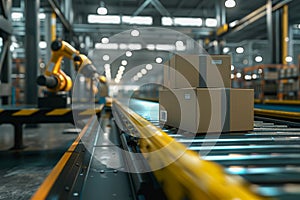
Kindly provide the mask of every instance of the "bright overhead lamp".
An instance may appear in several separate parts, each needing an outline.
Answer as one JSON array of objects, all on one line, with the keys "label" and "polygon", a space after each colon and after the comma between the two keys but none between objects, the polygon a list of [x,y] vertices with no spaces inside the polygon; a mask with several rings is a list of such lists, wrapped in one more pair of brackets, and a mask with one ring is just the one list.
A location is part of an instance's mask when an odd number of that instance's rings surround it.
[{"label": "bright overhead lamp", "polygon": [[20,21],[23,17],[23,13],[21,12],[12,12],[11,15],[12,20],[15,21]]},{"label": "bright overhead lamp", "polygon": [[231,79],[234,79],[235,75],[233,74],[231,74]]},{"label": "bright overhead lamp", "polygon": [[285,58],[286,62],[292,62],[293,60],[294,59],[290,56],[288,56]]},{"label": "bright overhead lamp", "polygon": [[89,14],[88,17],[88,23],[92,23],[107,24],[119,24],[121,23],[121,19],[120,16],[116,15],[105,15],[105,16]]},{"label": "bright overhead lamp", "polygon": [[128,62],[127,61],[127,60],[123,60],[122,59],[121,64],[125,66],[125,64],[126,66]]},{"label": "bright overhead lamp", "polygon": [[252,74],[252,79],[257,79],[257,74]]},{"label": "bright overhead lamp", "polygon": [[46,14],[44,13],[39,13],[38,17],[39,15],[39,19],[43,20],[46,19]]},{"label": "bright overhead lamp", "polygon": [[153,66],[151,64],[147,64],[145,68],[148,70],[152,70]]},{"label": "bright overhead lamp", "polygon": [[142,69],[141,72],[143,75],[147,74],[147,70],[146,69]]},{"label": "bright overhead lamp", "polygon": [[236,75],[237,78],[241,78],[242,76],[240,72],[239,71]]},{"label": "bright overhead lamp", "polygon": [[43,41],[40,41],[39,43],[39,47],[42,49],[46,49],[47,47],[47,42]]},{"label": "bright overhead lamp", "polygon": [[120,71],[124,71],[125,69],[125,67],[124,66],[120,66],[119,69]]},{"label": "bright overhead lamp", "polygon": [[231,65],[231,71],[234,71],[235,68],[234,65]]},{"label": "bright overhead lamp", "polygon": [[136,37],[138,37],[140,33],[138,30],[135,29],[131,31],[131,36]]},{"label": "bright overhead lamp", "polygon": [[105,6],[104,2],[102,1],[101,0],[100,5],[97,10],[97,13],[100,15],[106,15],[108,12],[107,8]]},{"label": "bright overhead lamp", "polygon": [[140,78],[144,75],[140,72],[138,72],[137,75],[138,78]]},{"label": "bright overhead lamp", "polygon": [[160,57],[158,57],[155,59],[156,63],[162,63],[163,59]]},{"label": "bright overhead lamp", "polygon": [[109,38],[105,37],[104,36],[101,40],[102,43],[105,44],[109,43]]},{"label": "bright overhead lamp", "polygon": [[153,18],[150,16],[122,16],[122,23],[128,24],[145,25],[152,25],[153,23]]},{"label": "bright overhead lamp", "polygon": [[205,21],[205,25],[208,27],[217,27],[217,19],[213,18],[207,18]]},{"label": "bright overhead lamp", "polygon": [[161,20],[163,26],[171,26],[175,25],[180,26],[202,26],[202,19],[200,18],[195,18],[181,17],[177,17],[173,18],[169,17],[162,17]]},{"label": "bright overhead lamp", "polygon": [[135,81],[137,81],[139,78],[136,76],[134,76],[133,79]]},{"label": "bright overhead lamp", "polygon": [[236,4],[235,0],[226,0],[225,3],[225,7],[228,8],[232,8],[236,6]]},{"label": "bright overhead lamp", "polygon": [[177,47],[181,47],[185,45],[184,44],[183,41],[179,40],[175,42],[175,46]]},{"label": "bright overhead lamp", "polygon": [[224,47],[223,49],[223,53],[225,53],[225,54],[229,52],[230,50],[230,48],[228,47]]},{"label": "bright overhead lamp", "polygon": [[103,55],[103,57],[102,57],[104,61],[108,61],[110,59],[109,55]]},{"label": "bright overhead lamp", "polygon": [[130,51],[126,51],[125,55],[128,57],[131,57],[132,56],[132,52]]},{"label": "bright overhead lamp", "polygon": [[241,54],[244,52],[244,48],[242,47],[237,47],[236,49],[236,53]]},{"label": "bright overhead lamp", "polygon": [[155,45],[153,44],[147,44],[146,47],[148,50],[155,50]]},{"label": "bright overhead lamp", "polygon": [[255,59],[255,61],[259,63],[260,61],[261,63],[263,59],[262,56],[256,56]]}]

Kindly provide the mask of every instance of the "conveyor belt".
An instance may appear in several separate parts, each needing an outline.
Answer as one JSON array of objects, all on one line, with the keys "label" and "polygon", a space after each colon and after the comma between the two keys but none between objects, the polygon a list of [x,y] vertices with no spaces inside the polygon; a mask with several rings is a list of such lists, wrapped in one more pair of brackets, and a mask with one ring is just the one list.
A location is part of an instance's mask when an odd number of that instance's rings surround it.
[{"label": "conveyor belt", "polygon": [[[260,194],[279,199],[300,199],[300,139],[300,128],[289,128],[283,125],[277,125],[273,123],[265,123],[261,121],[256,121],[254,131],[248,133],[232,134],[223,134],[217,139],[208,139],[200,135],[193,139],[187,139],[183,136],[176,134],[177,129],[164,129],[168,134],[175,137],[178,142],[189,144],[189,149],[199,152],[210,152],[202,158],[216,162],[224,166],[228,173],[240,175],[250,182],[258,186],[257,190]],[[148,116],[148,120],[157,123],[157,119],[153,119],[153,116]],[[214,147],[206,147],[208,142],[215,143]],[[136,110],[141,115],[147,116],[141,110]],[[142,103],[137,101],[137,105]],[[134,105],[131,106],[134,110]],[[205,143],[205,146],[200,146]]]},{"label": "conveyor belt", "polygon": [[[216,162],[222,165],[227,173],[240,176],[253,184],[252,189],[261,195],[277,199],[300,199],[300,128],[290,128],[285,125],[278,125],[270,122],[256,121],[254,131],[246,133],[225,134],[221,134],[219,138],[213,136],[208,138],[201,134],[193,139],[187,137],[185,132],[179,132],[174,128],[164,128],[163,130],[179,142],[184,144],[188,144],[188,148],[201,154],[205,152],[203,159]],[[100,126],[94,118],[86,130],[86,135],[80,143],[75,147],[71,157],[50,189],[47,198],[53,197],[55,195],[61,199],[144,199],[163,199],[164,195],[157,185],[152,174],[134,174],[122,172],[122,168],[129,163],[128,158],[124,157],[116,147],[120,147],[130,151],[133,147],[126,142],[126,135],[118,128],[125,129],[116,126],[115,121],[119,119],[115,116],[110,117],[110,111],[105,115],[101,115]],[[131,108],[158,127],[158,103],[135,100],[131,102]],[[69,168],[73,169],[73,176],[66,176]],[[101,135],[98,127],[102,127],[104,131]],[[83,147],[84,142],[90,144]],[[68,178],[62,183],[63,177]],[[209,144],[215,144],[210,147]]]}]

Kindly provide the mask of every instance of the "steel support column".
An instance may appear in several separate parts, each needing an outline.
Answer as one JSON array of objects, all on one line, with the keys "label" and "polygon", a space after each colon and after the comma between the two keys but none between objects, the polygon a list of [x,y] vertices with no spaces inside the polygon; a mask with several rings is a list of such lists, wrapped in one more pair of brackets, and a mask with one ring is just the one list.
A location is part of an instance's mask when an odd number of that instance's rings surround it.
[{"label": "steel support column", "polygon": [[267,34],[269,49],[268,47],[269,51],[269,52],[271,56],[271,64],[273,61],[273,48],[274,50],[273,41],[273,25],[272,21],[273,23],[272,16],[272,0],[267,0],[266,9],[266,13],[267,29]]},{"label": "steel support column", "polygon": [[273,20],[273,39],[272,41],[273,45],[272,63],[277,64],[282,64],[283,62],[282,58],[283,52],[283,44],[282,40],[283,36],[282,29],[282,9],[281,9],[274,12]]},{"label": "steel support column", "polygon": [[39,62],[39,44],[40,38],[39,29],[40,25],[38,16],[40,4],[40,0],[26,0],[25,3],[25,25],[26,29],[25,31],[26,35],[25,40],[25,46],[26,72],[25,77],[26,75],[26,81],[25,96],[26,104],[37,104],[37,88],[36,79],[38,70]]},{"label": "steel support column", "polygon": [[1,1],[0,4],[0,10],[1,8],[0,15],[0,36],[3,40],[3,43],[2,50],[0,53],[0,84],[4,84],[2,86],[0,85],[1,90],[0,93],[0,105],[3,104],[5,105],[10,103],[10,101],[11,91],[7,91],[7,89],[10,89],[11,79],[11,63],[12,61],[10,49],[11,41],[12,27],[10,17],[12,1],[10,0],[6,0],[8,1]]},{"label": "steel support column", "polygon": [[[67,21],[72,25],[73,23],[73,10],[72,1],[70,0],[65,0],[64,3],[64,15]],[[64,59],[64,64],[63,68],[64,72],[72,78],[75,78],[73,77],[72,76],[72,61],[71,61],[68,59]],[[67,42],[72,43],[73,33],[65,29],[64,32],[64,40],[69,41]],[[79,49],[78,47],[75,48]]]},{"label": "steel support column", "polygon": [[283,64],[287,64],[286,59],[286,58],[288,55],[288,49],[289,39],[288,34],[289,30],[288,21],[288,5],[285,5],[282,9],[282,39],[281,37],[282,43],[282,57],[281,59]]}]

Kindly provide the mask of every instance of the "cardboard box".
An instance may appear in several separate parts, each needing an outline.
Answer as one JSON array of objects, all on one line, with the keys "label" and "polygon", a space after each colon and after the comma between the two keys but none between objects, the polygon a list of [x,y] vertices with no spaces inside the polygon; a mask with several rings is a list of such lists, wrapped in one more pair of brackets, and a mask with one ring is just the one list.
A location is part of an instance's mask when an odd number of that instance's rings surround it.
[{"label": "cardboard box", "polygon": [[164,72],[164,85],[167,87],[172,89],[177,88],[188,88],[195,87],[208,88],[212,87],[221,88],[231,88],[231,57],[228,55],[182,55],[176,54],[172,58],[164,64],[171,67],[165,67]]},{"label": "cardboard box", "polygon": [[251,89],[236,89],[206,88],[189,88],[185,89],[162,90],[159,94],[160,112],[160,122],[170,126],[194,133],[218,132],[243,131],[253,130],[254,110],[253,112],[254,102],[254,91]]}]

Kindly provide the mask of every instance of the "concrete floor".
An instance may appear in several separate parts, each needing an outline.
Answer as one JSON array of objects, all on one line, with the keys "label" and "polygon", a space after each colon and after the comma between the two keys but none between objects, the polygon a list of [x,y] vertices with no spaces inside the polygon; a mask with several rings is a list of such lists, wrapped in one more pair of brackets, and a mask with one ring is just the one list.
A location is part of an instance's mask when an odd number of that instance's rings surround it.
[{"label": "concrete floor", "polygon": [[72,143],[77,136],[77,134],[63,134],[63,130],[74,127],[70,124],[41,124],[36,128],[24,128],[24,143],[27,147],[20,151],[13,151],[9,150],[13,145],[13,126],[4,124],[6,125],[0,125],[0,200],[21,199],[29,199],[34,193],[59,160],[64,153]]}]

